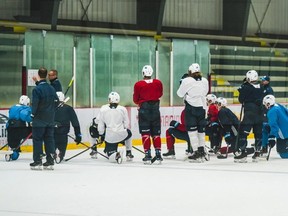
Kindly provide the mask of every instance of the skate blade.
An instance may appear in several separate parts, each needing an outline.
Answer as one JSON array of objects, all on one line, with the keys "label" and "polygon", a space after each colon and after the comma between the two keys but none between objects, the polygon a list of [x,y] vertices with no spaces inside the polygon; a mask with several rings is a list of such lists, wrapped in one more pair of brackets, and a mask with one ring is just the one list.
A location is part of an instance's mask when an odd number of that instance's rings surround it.
[{"label": "skate blade", "polygon": [[217,155],[217,159],[227,159],[227,156],[225,155]]},{"label": "skate blade", "polygon": [[54,166],[50,165],[51,166],[43,166],[43,170],[54,170]]},{"label": "skate blade", "polygon": [[143,161],[144,164],[147,165],[151,165],[151,163],[152,165],[151,160],[147,161]]},{"label": "skate blade", "polygon": [[98,159],[97,154],[93,155],[90,157],[93,159]]},{"label": "skate blade", "polygon": [[164,159],[173,160],[177,159],[176,158],[176,156],[174,155],[170,155],[172,156],[163,156]]},{"label": "skate blade", "polygon": [[42,171],[42,166],[36,166],[34,167],[30,166],[30,168],[31,170]]},{"label": "skate blade", "polygon": [[237,163],[247,163],[247,158],[243,159],[234,159],[234,162]]},{"label": "skate blade", "polygon": [[64,160],[60,160],[62,159],[57,155],[54,159],[56,164],[58,164],[62,162]]},{"label": "skate blade", "polygon": [[10,154],[6,154],[5,156],[5,160],[8,162],[12,160],[12,159]]},{"label": "skate blade", "polygon": [[133,158],[127,157],[126,158],[127,163],[128,162],[132,162],[133,160]]},{"label": "skate blade", "polygon": [[189,162],[192,163],[202,163],[205,162],[200,159],[195,159],[197,160],[189,159],[188,157]]},{"label": "skate blade", "polygon": [[259,158],[255,158],[254,160],[252,157],[252,162],[257,163],[259,162]]}]

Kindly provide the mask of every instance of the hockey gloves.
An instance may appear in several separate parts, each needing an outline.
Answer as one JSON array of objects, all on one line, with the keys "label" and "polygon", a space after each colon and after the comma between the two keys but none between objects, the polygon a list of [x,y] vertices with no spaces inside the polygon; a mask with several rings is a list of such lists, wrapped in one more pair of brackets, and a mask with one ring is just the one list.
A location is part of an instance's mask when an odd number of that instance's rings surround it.
[{"label": "hockey gloves", "polygon": [[77,143],[75,144],[77,144],[81,143],[82,137],[82,135],[81,134],[77,134],[75,137],[74,141]]},{"label": "hockey gloves", "polygon": [[178,127],[180,123],[178,121],[172,120],[170,123],[170,127],[175,128],[177,128]]},{"label": "hockey gloves", "polygon": [[232,142],[232,138],[230,133],[226,133],[224,137],[225,141],[227,144],[231,144]]},{"label": "hockey gloves", "polygon": [[270,148],[273,148],[275,146],[276,142],[276,137],[274,136],[269,136],[268,139],[268,144]]}]

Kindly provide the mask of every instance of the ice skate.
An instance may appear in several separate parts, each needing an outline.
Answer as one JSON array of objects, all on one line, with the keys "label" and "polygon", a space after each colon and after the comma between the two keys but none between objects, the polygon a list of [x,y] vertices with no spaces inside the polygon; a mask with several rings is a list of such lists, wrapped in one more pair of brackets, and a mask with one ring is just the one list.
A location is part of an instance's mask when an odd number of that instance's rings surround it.
[{"label": "ice skate", "polygon": [[164,153],[162,154],[165,159],[176,159],[175,154],[175,150],[174,149],[170,149],[170,151],[169,149],[167,153]]},{"label": "ice skate", "polygon": [[42,161],[38,161],[36,162],[30,163],[30,166],[31,170],[42,170]]},{"label": "ice skate", "polygon": [[161,155],[161,150],[157,149],[155,151],[156,162],[159,164],[161,164],[163,160],[162,156]]},{"label": "ice skate", "polygon": [[55,161],[55,163],[59,164],[60,163],[63,161],[63,158],[60,151],[58,154],[56,152],[53,156],[53,157]]},{"label": "ice skate", "polygon": [[194,152],[193,153],[190,157],[189,155],[188,158],[189,162],[194,163],[201,163],[202,162],[201,157],[201,156],[198,150]]},{"label": "ice skate", "polygon": [[151,151],[149,150],[145,152],[145,157],[141,160],[145,163],[143,164],[150,165],[151,164],[152,156],[151,155]]},{"label": "ice skate", "polygon": [[43,169],[46,170],[54,170],[54,164],[53,160],[47,160],[43,165]]},{"label": "ice skate", "polygon": [[92,158],[93,159],[97,159],[98,158],[97,155],[97,151],[93,150],[90,152],[91,159]]},{"label": "ice skate", "polygon": [[256,151],[252,157],[252,162],[258,162],[260,157],[260,152],[258,151]]},{"label": "ice skate", "polygon": [[90,153],[91,158],[93,159],[97,159],[98,158],[97,155],[97,144],[94,144],[91,148],[92,151]]},{"label": "ice skate", "polygon": [[133,156],[131,150],[127,150],[126,153],[126,161],[133,161],[134,155]]},{"label": "ice skate", "polygon": [[245,151],[241,151],[241,153],[240,154],[235,156],[234,158],[234,162],[237,163],[247,163],[247,153]]},{"label": "ice skate", "polygon": [[115,158],[116,162],[119,164],[121,164],[123,160],[123,158],[121,152],[117,152]]},{"label": "ice skate", "polygon": [[262,159],[265,159],[266,160],[268,152],[268,151],[267,147],[262,147],[260,151],[260,155],[258,156]]},{"label": "ice skate", "polygon": [[199,155],[200,153],[200,158],[202,162],[207,161],[211,160],[210,159],[210,155],[205,151],[204,147],[199,147],[198,150]]}]

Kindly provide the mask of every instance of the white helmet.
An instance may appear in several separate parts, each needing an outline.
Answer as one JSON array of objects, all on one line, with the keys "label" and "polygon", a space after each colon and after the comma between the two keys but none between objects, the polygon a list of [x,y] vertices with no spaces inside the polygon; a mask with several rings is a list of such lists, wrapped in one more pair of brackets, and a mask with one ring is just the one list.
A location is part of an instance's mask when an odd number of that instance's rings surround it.
[{"label": "white helmet", "polygon": [[60,102],[63,102],[65,98],[65,94],[64,96],[63,92],[59,91],[57,92],[56,93],[58,97]]},{"label": "white helmet", "polygon": [[219,106],[223,107],[227,106],[227,100],[226,99],[222,97],[218,97],[216,101]]},{"label": "white helmet", "polygon": [[153,68],[149,65],[145,65],[142,70],[143,78],[145,76],[149,77],[152,76],[153,72]]},{"label": "white helmet", "polygon": [[214,94],[208,94],[206,97],[206,101],[208,104],[215,103],[217,98]]},{"label": "white helmet", "polygon": [[272,95],[266,95],[263,99],[263,105],[268,109],[275,104],[275,97]]},{"label": "white helmet", "polygon": [[111,103],[117,103],[117,105],[120,101],[120,95],[116,92],[111,92],[108,97],[108,102]]},{"label": "white helmet", "polygon": [[200,65],[197,63],[192,63],[194,64],[190,65],[188,70],[193,74],[193,73],[200,72],[201,68],[200,70]]},{"label": "white helmet", "polygon": [[253,81],[257,81],[258,79],[258,75],[257,71],[253,70],[249,70],[246,74],[246,79],[249,83]]},{"label": "white helmet", "polygon": [[30,100],[28,96],[24,95],[22,95],[19,99],[19,104],[23,105],[27,105],[26,106],[30,104]]}]

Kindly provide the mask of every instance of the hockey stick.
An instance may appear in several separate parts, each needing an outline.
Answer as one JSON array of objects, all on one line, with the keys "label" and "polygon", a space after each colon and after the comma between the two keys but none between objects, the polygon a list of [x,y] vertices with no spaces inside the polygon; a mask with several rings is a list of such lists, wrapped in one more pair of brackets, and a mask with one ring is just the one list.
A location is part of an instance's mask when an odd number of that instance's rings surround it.
[{"label": "hockey stick", "polygon": [[239,132],[241,125],[242,118],[244,106],[245,105],[241,104],[240,117],[240,122],[238,126],[238,130],[236,131],[238,131],[235,144],[235,149],[234,147],[235,151],[236,151],[238,147],[239,140],[239,136],[240,132]]},{"label": "hockey stick", "polygon": [[[81,154],[89,150],[90,149],[91,149],[93,148],[89,146],[82,142],[79,143],[83,145],[88,149],[86,149],[79,153],[67,159],[64,160],[67,161],[68,161],[75,157],[76,157]],[[109,159],[109,157],[97,151],[96,151],[98,154],[107,159]],[[72,138],[74,141],[74,138],[70,135],[68,133],[68,137]],[[98,143],[95,145],[99,145],[103,143]]]},{"label": "hockey stick", "polygon": [[74,76],[73,76],[64,94],[65,97],[68,91],[72,85],[74,81]]},{"label": "hockey stick", "polygon": [[143,154],[145,154],[145,152],[134,146],[131,147],[138,151],[142,153]]},{"label": "hockey stick", "polygon": [[[134,146],[131,147],[145,155],[145,152]],[[151,160],[151,164],[152,164],[156,161],[157,157],[155,155]]]},{"label": "hockey stick", "polygon": [[268,154],[266,158],[267,162],[269,160],[270,156],[270,154],[272,149],[269,145],[269,149]]},{"label": "hockey stick", "polygon": [[8,143],[5,144],[5,145],[0,148],[0,150],[4,149],[7,145],[8,147]]}]

